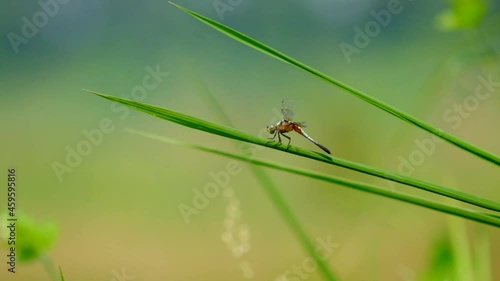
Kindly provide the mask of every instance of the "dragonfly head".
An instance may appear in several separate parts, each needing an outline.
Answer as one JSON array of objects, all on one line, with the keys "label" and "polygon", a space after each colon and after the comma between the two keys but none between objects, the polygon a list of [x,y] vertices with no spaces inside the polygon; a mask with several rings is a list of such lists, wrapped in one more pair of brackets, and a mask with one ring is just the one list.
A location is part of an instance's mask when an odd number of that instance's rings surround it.
[{"label": "dragonfly head", "polygon": [[277,128],[276,129],[276,125],[271,124],[267,126],[267,130],[270,134],[274,134],[275,133]]}]

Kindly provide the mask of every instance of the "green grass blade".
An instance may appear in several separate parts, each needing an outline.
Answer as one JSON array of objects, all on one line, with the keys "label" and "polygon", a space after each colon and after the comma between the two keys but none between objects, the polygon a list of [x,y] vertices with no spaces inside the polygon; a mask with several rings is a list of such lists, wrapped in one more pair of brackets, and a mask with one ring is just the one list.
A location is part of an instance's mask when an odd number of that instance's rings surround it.
[{"label": "green grass blade", "polygon": [[103,98],[126,105],[135,109],[166,120],[188,127],[214,134],[233,139],[247,142],[286,152],[330,164],[378,177],[411,186],[460,201],[491,210],[500,211],[500,204],[496,202],[482,198],[457,190],[412,178],[404,176],[391,172],[328,155],[303,149],[293,146],[287,149],[286,145],[280,145],[275,143],[271,143],[254,135],[225,126],[217,124],[184,114],[167,109],[141,103],[134,101],[99,93],[94,91],[85,90]]},{"label": "green grass blade", "polygon": [[500,219],[488,215],[484,213],[463,208],[451,206],[441,203],[407,194],[382,188],[377,186],[354,181],[346,179],[284,165],[283,164],[251,158],[219,150],[175,140],[130,129],[126,131],[160,141],[173,144],[180,145],[238,160],[247,162],[264,167],[270,168],[295,174],[315,179],[326,182],[340,185],[361,191],[379,195],[431,209],[490,225],[500,227]]},{"label": "green grass blade", "polygon": [[[321,258],[316,250],[316,246],[292,210],[292,209],[283,198],[283,196],[275,184],[264,170],[264,169],[256,165],[249,164],[250,169],[280,214],[282,218],[296,237],[303,248],[316,262],[318,265],[319,270],[325,280],[331,281],[338,280],[338,279],[328,264],[325,259]],[[207,95],[209,103],[215,110],[224,123],[230,126],[233,126],[231,120],[224,110],[217,101],[202,79],[195,73],[195,77],[194,81],[198,81],[200,89]],[[190,69],[197,69],[194,67],[190,67]]]},{"label": "green grass blade", "polygon": [[62,269],[60,266],[59,269],[60,277],[61,281],[65,281],[63,274]]},{"label": "green grass blade", "polygon": [[474,238],[475,251],[474,255],[475,267],[477,270],[477,274],[476,276],[477,280],[486,281],[493,281],[492,277],[491,256],[491,252],[493,248],[490,244],[489,237],[486,229],[480,229],[478,237]]},{"label": "green grass blade", "polygon": [[314,259],[318,265],[318,268],[325,280],[336,280],[340,279],[334,273],[324,258],[319,255],[318,251],[316,251],[317,247],[311,239],[287,203],[278,189],[271,180],[269,176],[257,165],[251,165],[253,171],[261,181],[262,186],[264,187],[265,191],[272,201],[289,227],[299,240],[303,248],[307,251],[308,255]]},{"label": "green grass blade", "polygon": [[465,281],[474,280],[474,275],[473,265],[469,243],[469,239],[465,223],[463,220],[460,220],[455,217],[450,217],[448,221],[449,227],[449,232],[450,240],[453,251],[455,265],[454,268],[457,281]]},{"label": "green grass blade", "polygon": [[500,157],[490,152],[480,148],[455,136],[445,132],[440,129],[430,125],[425,122],[406,113],[379,100],[361,91],[339,81],[280,52],[250,37],[220,23],[176,4],[169,2],[181,10],[192,16],[213,28],[234,39],[270,56],[295,66],[338,87],[367,102],[407,122],[423,129],[453,144],[490,162],[500,165]]}]

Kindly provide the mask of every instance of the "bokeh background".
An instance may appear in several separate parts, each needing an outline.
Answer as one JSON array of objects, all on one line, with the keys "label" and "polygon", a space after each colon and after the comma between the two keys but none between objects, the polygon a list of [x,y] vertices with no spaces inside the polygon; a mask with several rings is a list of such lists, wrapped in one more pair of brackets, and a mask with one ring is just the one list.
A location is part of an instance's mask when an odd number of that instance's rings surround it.
[{"label": "bokeh background", "polygon": [[[36,1],[6,1],[1,2],[0,48],[1,112],[1,169],[18,168],[18,208],[39,222],[52,222],[58,226],[58,239],[46,254],[65,271],[66,280],[119,280],[117,273],[125,271],[132,280],[274,280],[308,257],[246,164],[241,164],[242,172],[231,178],[232,198],[220,194],[186,224],[179,210],[179,203],[192,205],[193,189],[201,189],[212,180],[210,173],[224,170],[229,159],[162,143],[123,131],[127,127],[234,152],[235,142],[182,127],[133,110],[126,114],[112,107],[110,102],[84,92],[82,88],[130,98],[133,87],[142,85],[148,67],[170,73],[145,95],[143,102],[169,108],[219,123],[225,122],[208,96],[212,95],[238,129],[257,134],[270,122],[284,97],[296,100],[298,119],[308,121],[308,134],[330,148],[335,156],[398,172],[402,160],[419,148],[415,143],[431,136],[312,76],[243,45],[210,28],[163,1],[67,1],[16,53],[7,35],[11,32],[21,34],[24,16],[30,19],[42,8]],[[474,93],[480,75],[500,81],[499,61],[500,37],[500,12],[498,3],[491,0],[478,28],[439,30],[436,18],[451,7],[447,1],[401,1],[402,10],[348,62],[339,46],[343,41],[352,45],[356,27],[364,28],[374,18],[369,12],[387,9],[388,1],[325,1],[189,1],[181,0],[177,3],[226,24],[371,95],[500,155],[500,86],[455,128],[442,115]],[[493,281],[500,279],[500,230],[465,220],[452,221],[449,216],[423,208],[276,171],[266,170],[313,240],[329,238],[338,245],[327,261],[341,280],[424,280],[430,273],[434,258],[456,228],[464,227],[471,249],[476,249],[478,240],[486,244]],[[436,144],[435,151],[414,167],[412,176],[449,186],[500,202],[500,174],[495,166],[448,144]],[[381,185],[399,191],[435,198],[409,188],[264,148],[256,157]],[[113,128],[76,166],[59,178],[53,167],[55,161],[65,165],[67,154],[86,138],[83,132],[95,130],[104,119],[111,120]],[[51,280],[38,260],[19,264],[15,275],[7,272],[2,249],[0,280]],[[293,135],[292,145],[317,150],[309,141]],[[317,269],[305,277],[291,280],[323,280]],[[214,4],[232,4],[231,9],[220,14]],[[228,226],[239,244],[228,244]],[[7,192],[1,191],[0,207],[5,210]]]}]

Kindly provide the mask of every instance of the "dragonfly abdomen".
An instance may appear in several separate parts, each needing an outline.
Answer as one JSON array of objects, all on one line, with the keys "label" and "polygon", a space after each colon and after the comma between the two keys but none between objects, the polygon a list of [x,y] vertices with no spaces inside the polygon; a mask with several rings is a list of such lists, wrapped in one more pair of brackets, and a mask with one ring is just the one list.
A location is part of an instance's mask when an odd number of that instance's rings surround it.
[{"label": "dragonfly abdomen", "polygon": [[299,127],[294,127],[294,130],[298,133],[302,135],[306,138],[324,151],[329,154],[331,154],[330,150],[316,141],[306,134],[304,130],[303,130]]}]

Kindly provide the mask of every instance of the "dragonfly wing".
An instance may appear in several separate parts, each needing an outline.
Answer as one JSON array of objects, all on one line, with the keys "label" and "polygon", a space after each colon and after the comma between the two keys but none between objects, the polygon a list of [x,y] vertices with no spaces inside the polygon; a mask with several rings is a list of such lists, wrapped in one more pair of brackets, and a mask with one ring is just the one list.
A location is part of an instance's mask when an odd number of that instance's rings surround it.
[{"label": "dragonfly wing", "polygon": [[295,110],[295,103],[290,99],[284,99],[282,102],[282,110],[281,110],[285,119],[285,120],[292,121],[295,116],[294,112]]},{"label": "dragonfly wing", "polygon": [[306,122],[304,121],[300,122],[295,122],[296,124],[302,128],[306,128],[307,126]]},{"label": "dragonfly wing", "polygon": [[282,109],[281,111],[283,115],[285,120],[290,121],[292,121],[294,117],[294,112],[287,109]]}]

